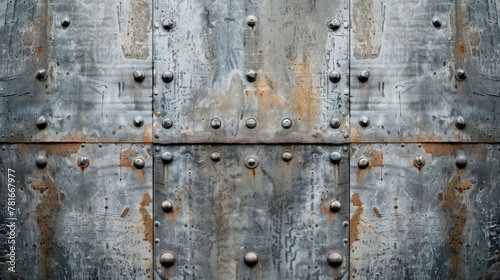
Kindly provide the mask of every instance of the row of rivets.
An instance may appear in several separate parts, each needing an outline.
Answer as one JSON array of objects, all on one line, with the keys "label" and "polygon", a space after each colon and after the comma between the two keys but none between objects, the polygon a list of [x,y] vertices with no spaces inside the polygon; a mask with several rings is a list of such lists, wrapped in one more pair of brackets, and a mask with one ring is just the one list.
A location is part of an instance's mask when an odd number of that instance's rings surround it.
[{"label": "row of rivets", "polygon": [[[210,123],[211,127],[215,129],[219,129],[222,125],[222,121],[218,118],[213,118]],[[252,129],[256,127],[257,125],[257,120],[253,118],[250,118],[245,121],[245,125],[249,128]],[[286,118],[281,121],[282,128],[288,129],[291,128],[293,123],[291,119],[290,118]],[[169,118],[168,121],[168,127],[164,125],[162,125],[166,128],[169,128],[172,126],[172,122]]]},{"label": "row of rivets", "polygon": [[[77,165],[82,168],[87,168],[90,164],[90,158],[87,156],[83,155],[77,158]],[[38,156],[35,161],[37,167],[41,169],[45,168],[46,167],[48,162],[46,157],[44,156]],[[138,169],[142,169],[145,165],[145,161],[141,158],[135,158],[133,162],[134,166]]]},{"label": "row of rivets", "polygon": [[[456,157],[455,161],[455,165],[459,168],[461,169],[466,167],[467,163],[467,158],[464,156],[462,156],[461,155]],[[363,157],[358,160],[358,166],[360,169],[364,169],[368,168],[369,164],[369,160]],[[414,165],[418,166],[419,167],[423,167],[425,164],[425,160],[421,155],[414,157]]]},{"label": "row of rivets", "polygon": [[[458,116],[456,119],[455,125],[457,129],[464,129],[466,126],[466,121],[464,117],[462,116]],[[369,118],[363,116],[363,117],[360,118],[358,122],[360,126],[364,127],[368,127],[370,123],[370,122]],[[340,121],[337,120],[338,122],[334,124],[340,126]],[[333,128],[332,122],[331,125]]]},{"label": "row of rivets", "polygon": [[[357,77],[359,81],[363,83],[368,81],[368,80],[370,76],[370,72],[366,70],[363,70],[358,73]],[[465,69],[458,68],[455,73],[455,77],[458,81],[462,81],[466,79]],[[340,74],[335,74],[339,72],[334,71],[330,73],[330,79],[332,82],[336,82],[340,81]]]}]

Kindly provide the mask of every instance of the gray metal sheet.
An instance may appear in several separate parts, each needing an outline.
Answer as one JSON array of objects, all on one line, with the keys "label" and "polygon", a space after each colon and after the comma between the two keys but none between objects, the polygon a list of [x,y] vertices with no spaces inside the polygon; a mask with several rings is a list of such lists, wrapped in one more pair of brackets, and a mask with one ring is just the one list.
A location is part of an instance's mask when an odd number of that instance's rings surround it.
[{"label": "gray metal sheet", "polygon": [[[154,201],[155,239],[154,252],[156,277],[166,279],[347,279],[348,263],[348,234],[347,221],[349,216],[348,197],[348,148],[337,146],[258,146],[254,145],[240,146],[228,146],[209,145],[205,146],[156,146],[154,164]],[[325,260],[331,251],[338,251],[343,257],[345,262],[338,268],[330,268]],[[167,251],[174,253],[177,262],[170,268],[163,268],[159,261],[160,256]],[[245,254],[251,250],[258,254],[259,262],[255,267],[247,267],[243,260]],[[253,154],[261,161],[255,169],[248,169],[245,165],[245,158]],[[341,201],[342,209],[336,214],[328,210],[332,200]],[[168,200],[173,204],[172,211],[168,213],[163,212],[161,205],[164,200]],[[341,163],[335,164],[330,161],[331,152],[338,152],[341,156]],[[163,152],[170,152],[173,156],[172,163],[162,163]],[[289,152],[294,156],[290,162],[282,161],[283,152]],[[213,152],[220,153],[220,161],[215,162],[210,159]]]},{"label": "gray metal sheet", "polygon": [[[351,5],[351,15],[352,27],[350,37],[351,45],[351,142],[496,142],[500,141],[498,108],[500,83],[498,66],[500,59],[499,46],[499,6],[495,1],[451,0],[433,2],[409,0],[352,0]],[[367,82],[360,82],[357,77],[358,73],[368,69],[370,76]],[[466,127],[462,130],[456,128],[455,123],[460,115],[466,119]],[[454,76],[458,69],[465,69],[466,79],[459,82]],[[370,124],[366,127],[360,126],[358,122],[363,117],[369,117]],[[437,29],[433,24],[433,19],[438,19],[442,25]]]},{"label": "gray metal sheet", "polygon": [[[7,142],[147,142],[151,141],[152,116],[151,107],[152,96],[151,21],[151,2],[146,0],[104,1],[99,0],[79,1],[30,1],[2,1],[0,5],[0,66],[0,119],[0,142]],[[135,69],[145,72],[144,82],[136,82],[133,76]],[[47,128],[38,129],[36,123],[39,116],[46,116]],[[45,69],[48,74],[46,80],[41,81],[36,78],[38,69]],[[144,117],[144,126],[138,127],[133,126],[133,119],[137,116]],[[66,18],[70,20],[69,27],[63,27],[61,23]]]},{"label": "gray metal sheet", "polygon": [[[154,101],[154,135],[159,143],[180,143],[206,142],[229,143],[299,142],[306,143],[343,143],[348,141],[348,91],[348,0],[298,1],[205,1],[194,1],[154,1],[154,57],[155,78]],[[257,72],[257,79],[253,83],[246,80],[245,73],[251,69]],[[341,76],[339,83],[332,83],[329,79],[329,72],[336,70]],[[172,71],[174,78],[169,84],[164,82],[161,77],[165,71]],[[335,31],[328,27],[331,19],[338,19],[341,26]],[[247,128],[245,121],[252,117],[258,122],[254,129]],[[281,123],[284,118],[292,119],[292,128],[283,129]],[[210,124],[213,118],[221,119],[222,126],[216,130]],[[254,27],[247,26],[247,16],[255,16],[257,21]],[[173,20],[175,26],[168,30],[163,27],[163,20]],[[174,125],[170,128],[162,127],[163,118],[169,118]],[[332,118],[339,119],[339,127],[335,129],[329,126]]]},{"label": "gray metal sheet", "polygon": [[[144,279],[153,277],[152,248],[153,235],[152,210],[152,158],[149,146],[124,144],[84,145],[74,144],[3,145],[0,151],[0,169],[2,174],[0,184],[0,279],[31,279],[35,276],[39,279]],[[10,228],[6,226],[15,221],[15,273],[8,271],[10,256]],[[13,214],[10,214],[8,195],[11,188],[15,189],[15,204]],[[36,165],[36,157],[44,155],[47,159],[47,166],[40,170]],[[141,169],[134,168],[133,161],[140,156],[145,162],[145,167]],[[90,158],[90,163],[87,167],[78,165],[78,159],[83,156]],[[11,182],[14,187],[8,186],[8,169],[14,170],[15,182]]]},{"label": "gray metal sheet", "polygon": [[[498,181],[500,154],[500,145],[476,144],[438,144],[430,143],[419,145],[412,144],[404,145],[389,144],[355,145],[351,147],[350,175],[351,185],[351,206],[350,231],[351,253],[351,276],[356,279],[498,279],[500,275],[500,187]],[[467,166],[461,169],[456,166],[455,158],[463,155],[467,161]],[[357,164],[360,158],[367,158],[371,164],[365,169],[360,169]],[[421,156],[426,163],[420,167],[414,160],[416,156]]]}]

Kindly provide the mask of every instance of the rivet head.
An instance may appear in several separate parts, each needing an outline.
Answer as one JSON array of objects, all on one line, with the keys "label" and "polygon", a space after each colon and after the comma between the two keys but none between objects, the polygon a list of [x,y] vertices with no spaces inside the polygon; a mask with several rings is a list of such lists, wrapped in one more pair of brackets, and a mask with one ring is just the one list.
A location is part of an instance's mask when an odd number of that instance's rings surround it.
[{"label": "rivet head", "polygon": [[343,258],[341,254],[336,252],[330,252],[327,258],[327,262],[330,266],[335,268],[341,266],[343,262]]},{"label": "rivet head", "polygon": [[133,72],[133,76],[135,80],[135,81],[140,82],[142,82],[145,78],[145,74],[144,72],[140,70],[137,70]]},{"label": "rivet head", "polygon": [[334,119],[331,119],[330,124],[331,127],[335,129],[339,128],[341,124],[340,120],[336,118],[332,118]]},{"label": "rivet head", "polygon": [[363,127],[365,127],[369,126],[370,123],[369,118],[365,117],[361,117],[359,120],[359,125]]},{"label": "rivet head", "polygon": [[134,118],[133,123],[136,127],[141,127],[144,123],[144,119],[140,116],[138,116]]},{"label": "rivet head", "polygon": [[459,68],[459,69],[456,70],[455,77],[458,81],[462,81],[466,79],[466,74],[464,69]]},{"label": "rivet head", "polygon": [[255,81],[257,78],[257,73],[253,70],[248,70],[246,73],[246,79],[251,82]]},{"label": "rivet head", "polygon": [[61,22],[61,26],[65,28],[69,27],[70,23],[70,19],[68,18],[64,18]]},{"label": "rivet head", "polygon": [[251,15],[247,17],[246,21],[248,26],[250,27],[254,27],[257,23],[257,18],[253,15]]},{"label": "rivet head", "polygon": [[77,159],[77,163],[80,168],[85,168],[89,166],[90,162],[90,160],[88,156],[83,155],[81,156]]},{"label": "rivet head", "polygon": [[173,72],[169,71],[164,71],[162,75],[162,79],[165,83],[169,83],[173,80],[174,76]]},{"label": "rivet head", "polygon": [[252,169],[256,168],[259,164],[259,159],[254,155],[250,155],[245,158],[245,166],[250,169]]},{"label": "rivet head", "polygon": [[330,159],[332,163],[337,164],[341,161],[342,157],[340,153],[338,152],[332,152],[330,156]]},{"label": "rivet head", "polygon": [[163,152],[161,156],[161,158],[162,162],[167,163],[171,163],[173,160],[173,155],[169,152]]},{"label": "rivet head", "polygon": [[218,152],[213,152],[210,157],[212,161],[216,162],[220,161],[221,157],[220,153]]},{"label": "rivet head", "polygon": [[41,81],[45,81],[48,75],[47,72],[47,70],[43,69],[39,69],[36,74],[36,78]]},{"label": "rivet head", "polygon": [[36,166],[41,169],[45,168],[47,165],[47,158],[44,156],[38,156],[36,159]]},{"label": "rivet head", "polygon": [[165,19],[162,21],[162,25],[165,30],[170,30],[174,28],[175,26],[175,22],[171,19]]},{"label": "rivet head", "polygon": [[255,266],[258,262],[258,255],[254,252],[247,252],[244,257],[244,260],[245,264],[251,267]]},{"label": "rivet head", "polygon": [[36,121],[36,125],[39,129],[43,129],[47,127],[48,123],[47,118],[45,116],[42,116],[38,117]]},{"label": "rivet head", "polygon": [[414,158],[414,166],[417,167],[423,167],[425,164],[425,158],[423,156],[419,155]]},{"label": "rivet head", "polygon": [[435,18],[433,18],[432,21],[433,26],[436,28],[438,28],[442,26],[442,24],[440,20],[441,19]]},{"label": "rivet head", "polygon": [[329,22],[329,26],[332,30],[336,30],[339,29],[341,25],[341,21],[338,19],[333,19]]},{"label": "rivet head", "polygon": [[283,128],[288,129],[292,127],[292,120],[288,118],[286,118],[282,120],[281,124]]},{"label": "rivet head", "polygon": [[363,70],[359,72],[357,76],[359,81],[361,82],[365,82],[369,80],[370,75],[369,71],[365,70]]},{"label": "rivet head", "polygon": [[135,158],[133,162],[135,167],[135,168],[140,169],[144,168],[145,164],[145,161],[141,158],[136,158],[136,160]]},{"label": "rivet head", "polygon": [[254,118],[250,118],[246,120],[246,124],[247,128],[253,129],[254,128],[257,126],[257,122]]},{"label": "rivet head", "polygon": [[466,126],[466,121],[464,117],[462,116],[458,116],[456,120],[456,121],[455,125],[457,129],[464,129]]},{"label": "rivet head", "polygon": [[222,124],[221,120],[217,118],[213,118],[211,121],[211,127],[215,129],[216,129],[220,128]]},{"label": "rivet head", "polygon": [[283,161],[288,162],[292,160],[293,159],[293,155],[289,152],[284,152],[282,155],[282,157]]},{"label": "rivet head", "polygon": [[160,146],[156,146],[155,149],[156,152],[160,152],[161,151],[161,147]]},{"label": "rivet head", "polygon": [[160,263],[163,267],[167,268],[171,267],[175,264],[176,258],[175,260],[175,255],[171,252],[164,252],[160,257]]},{"label": "rivet head", "polygon": [[361,169],[365,169],[369,166],[369,162],[368,159],[367,159],[363,157],[358,160],[358,167]]},{"label": "rivet head", "polygon": [[334,83],[338,83],[341,79],[341,74],[337,71],[331,71],[329,74],[329,80]]},{"label": "rivet head", "polygon": [[167,200],[166,200],[162,202],[161,206],[162,210],[166,213],[170,213],[173,209],[173,205],[171,201]]},{"label": "rivet head", "polygon": [[341,203],[337,200],[335,200],[331,202],[329,207],[332,212],[336,213],[340,211],[341,209]]},{"label": "rivet head", "polygon": [[169,118],[164,118],[162,121],[162,126],[166,129],[168,129],[172,127],[173,125],[173,121]]},{"label": "rivet head", "polygon": [[467,158],[464,156],[461,155],[456,157],[455,162],[456,166],[461,169],[465,168],[467,165]]}]

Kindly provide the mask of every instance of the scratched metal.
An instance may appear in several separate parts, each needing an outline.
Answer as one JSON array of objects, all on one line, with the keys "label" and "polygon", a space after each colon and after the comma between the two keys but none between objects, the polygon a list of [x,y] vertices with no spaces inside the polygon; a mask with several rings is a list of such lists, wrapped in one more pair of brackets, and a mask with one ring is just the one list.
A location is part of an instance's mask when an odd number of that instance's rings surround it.
[{"label": "scratched metal", "polygon": [[[291,142],[306,143],[343,143],[348,141],[348,91],[348,25],[349,17],[347,0],[289,1],[247,1],[243,0],[223,1],[158,1],[154,0],[154,50],[153,55],[155,72],[154,107],[154,134],[158,143],[192,143],[196,142],[237,143]],[[336,70],[342,75],[339,83],[331,83],[328,72]],[[244,74],[251,69],[258,73],[255,82],[248,82]],[[161,77],[165,71],[172,71],[175,78],[169,83],[164,82]],[[338,19],[342,25],[335,31],[327,26],[331,19]],[[280,122],[285,118],[292,119],[292,128],[283,129]],[[221,119],[222,126],[216,130],[209,124],[213,118]],[[257,120],[257,126],[250,130],[244,123],[250,118]],[[161,127],[163,118],[170,118],[174,125],[170,128]],[[174,27],[168,30],[163,27],[163,20],[174,20]],[[253,15],[257,22],[254,27],[247,26],[247,17]],[[340,127],[336,129],[329,126],[332,118],[340,120]]]},{"label": "scratched metal", "polygon": [[[154,162],[154,221],[159,223],[154,232],[155,242],[154,249],[155,277],[164,279],[348,279],[348,234],[347,221],[349,216],[348,197],[348,148],[337,146],[259,146],[255,145],[237,146],[156,146]],[[341,267],[334,269],[329,267],[326,261],[327,256],[332,250],[342,254],[344,261]],[[158,258],[166,251],[172,251],[176,257],[176,264],[168,269],[162,268]],[[255,267],[248,267],[243,260],[245,254],[251,250],[258,254],[259,262]],[[258,156],[260,163],[255,169],[248,169],[245,165],[245,158],[250,155]],[[341,211],[335,214],[329,210],[331,200],[339,200],[342,205]],[[173,203],[173,210],[169,213],[162,212],[161,203],[167,199]],[[342,155],[340,164],[331,163],[329,155],[333,152],[338,152]],[[173,162],[164,164],[161,159],[162,152],[170,152],[173,156]],[[290,162],[282,161],[283,152],[289,152],[294,156]],[[213,162],[210,155],[214,152],[220,153],[220,161]]]},{"label": "scratched metal", "polygon": [[[416,0],[352,0],[351,5],[352,28],[350,36],[351,58],[351,142],[496,142],[500,140],[498,111],[500,98],[500,54],[498,50],[500,43],[500,28],[498,24],[500,7],[496,1],[454,0],[432,1]],[[358,80],[357,75],[361,70],[368,70],[370,74],[369,80],[363,83]],[[455,122],[460,115],[466,119],[466,128],[462,130],[455,128]],[[458,81],[455,77],[455,71],[461,68],[466,71],[466,80]],[[360,117],[369,117],[370,123],[368,127],[362,127],[358,124]],[[441,27],[437,28],[433,25],[433,18],[441,21]]]},{"label": "scratched metal", "polygon": [[[500,194],[498,180],[500,169],[500,145],[478,144],[438,144],[430,143],[419,145],[413,144],[403,145],[389,144],[355,145],[351,146],[350,177],[351,208],[350,229],[351,255],[351,278],[356,279],[500,279]],[[467,166],[462,169],[456,168],[455,161],[456,156],[466,156]],[[367,169],[360,169],[357,164],[358,160],[364,156],[370,163]],[[426,163],[422,166],[413,160],[420,155]]]},{"label": "scratched metal", "polygon": [[[153,279],[152,244],[153,239],[152,224],[152,158],[150,154],[150,146],[123,144],[86,145],[74,144],[57,144],[3,145],[0,151],[0,168],[1,172],[0,191],[0,279],[49,279]],[[5,257],[8,244],[4,242],[6,237],[7,199],[7,168],[15,170],[17,228],[16,233],[16,273],[8,272]],[[43,169],[36,168],[35,159],[41,155],[47,156],[47,166]],[[145,167],[139,170],[133,167],[133,160],[138,157],[144,158]],[[78,166],[78,158],[84,155],[90,157],[90,164],[86,167]]]},{"label": "scratched metal", "polygon": [[[79,1],[28,0],[24,1],[0,1],[0,8],[0,73],[0,141],[5,142],[144,142],[151,142],[152,114],[151,110],[152,80],[151,2],[146,0],[103,1],[99,0]],[[38,129],[36,123],[38,116],[46,116],[49,125],[44,129]],[[134,80],[133,73],[136,69],[145,72],[145,80],[140,83]],[[45,81],[39,81],[36,77],[38,69],[46,69],[48,74]],[[133,119],[137,116],[144,117],[144,126],[134,127]],[[66,28],[60,23],[67,17],[71,24]]]}]

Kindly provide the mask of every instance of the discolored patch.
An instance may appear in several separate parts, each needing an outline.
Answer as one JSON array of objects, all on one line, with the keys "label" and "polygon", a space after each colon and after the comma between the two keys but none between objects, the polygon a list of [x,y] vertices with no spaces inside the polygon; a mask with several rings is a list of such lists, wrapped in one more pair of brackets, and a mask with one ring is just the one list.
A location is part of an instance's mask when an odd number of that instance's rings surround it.
[{"label": "discolored patch", "polygon": [[360,198],[359,193],[353,193],[351,197],[351,202],[354,206],[358,206],[357,207],[355,211],[352,215],[350,221],[350,238],[349,242],[351,246],[354,242],[361,240],[360,239],[359,233],[359,229],[362,213],[363,215],[363,210],[362,203]]},{"label": "discolored patch", "polygon": [[377,12],[373,4],[373,0],[358,0],[354,2],[352,15],[353,17],[353,27],[352,34],[354,34],[355,43],[354,48],[354,52],[353,54],[355,58],[360,60],[367,59],[373,59],[379,57],[382,44],[382,32],[380,25],[374,12]]},{"label": "discolored patch", "polygon": [[130,4],[128,8],[121,5],[121,1],[118,8],[119,29],[121,37],[121,46],[124,57],[130,59],[147,59],[149,56],[149,42],[148,38],[150,26],[150,19],[151,13],[148,1],[144,0],[129,1]]}]

